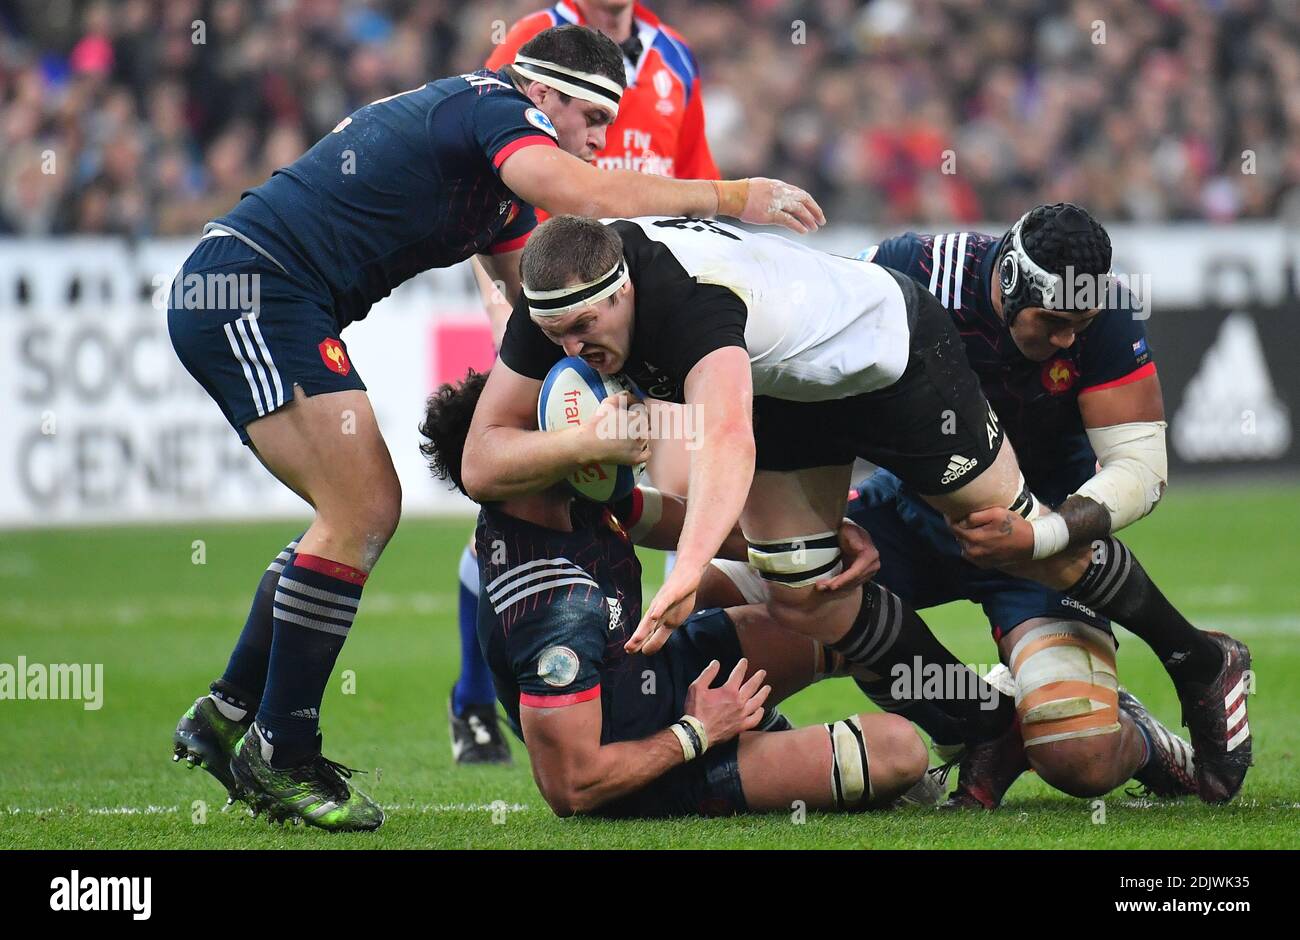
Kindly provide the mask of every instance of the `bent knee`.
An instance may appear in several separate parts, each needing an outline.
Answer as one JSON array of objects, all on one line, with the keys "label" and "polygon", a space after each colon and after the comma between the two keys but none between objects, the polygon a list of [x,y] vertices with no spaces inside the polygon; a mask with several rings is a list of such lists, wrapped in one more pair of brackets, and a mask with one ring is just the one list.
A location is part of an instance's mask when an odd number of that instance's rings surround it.
[{"label": "bent knee", "polygon": [[890,714],[864,714],[859,717],[865,726],[871,727],[868,757],[872,789],[876,802],[888,802],[920,780],[928,768],[929,760],[926,746],[911,722],[901,716]]},{"label": "bent knee", "polygon": [[1121,757],[1122,737],[1118,730],[1114,732],[1026,747],[1026,754],[1032,768],[1046,783],[1067,794],[1083,798],[1101,796],[1110,791],[1122,781],[1117,770]]}]

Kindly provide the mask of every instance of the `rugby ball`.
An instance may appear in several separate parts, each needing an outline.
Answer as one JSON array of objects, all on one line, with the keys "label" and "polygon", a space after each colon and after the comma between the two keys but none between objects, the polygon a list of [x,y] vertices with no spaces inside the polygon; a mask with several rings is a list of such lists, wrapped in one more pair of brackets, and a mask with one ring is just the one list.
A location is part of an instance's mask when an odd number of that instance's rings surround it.
[{"label": "rugby ball", "polygon": [[[605,398],[626,391],[638,398],[642,397],[636,385],[622,375],[605,376],[577,357],[565,357],[553,366],[544,381],[539,395],[537,416],[539,430],[550,431],[579,426],[591,420],[599,405]],[[583,467],[566,480],[567,484],[578,496],[597,502],[606,503],[619,500],[630,494],[644,471],[644,464],[633,467],[624,465],[593,463]]]}]

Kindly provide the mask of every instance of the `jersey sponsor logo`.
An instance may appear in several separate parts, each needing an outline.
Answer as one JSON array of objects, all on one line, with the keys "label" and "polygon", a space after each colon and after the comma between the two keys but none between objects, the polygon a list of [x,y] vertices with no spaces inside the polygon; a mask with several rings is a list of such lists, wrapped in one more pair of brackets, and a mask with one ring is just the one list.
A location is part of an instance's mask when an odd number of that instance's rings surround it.
[{"label": "jersey sponsor logo", "polygon": [[1248,314],[1238,311],[1226,317],[1194,377],[1188,382],[1171,424],[1174,449],[1183,460],[1194,462],[1276,459],[1287,452],[1293,440],[1289,407],[1276,394],[1255,322]]},{"label": "jersey sponsor logo", "polygon": [[525,119],[532,125],[543,131],[554,138],[558,139],[558,134],[554,126],[548,116],[543,112],[536,108],[530,108],[525,111]]},{"label": "jersey sponsor logo", "polygon": [[987,439],[987,445],[991,451],[994,444],[997,439],[999,431],[999,421],[996,413],[990,403],[987,407],[986,433]]},{"label": "jersey sponsor logo", "polygon": [[940,481],[943,486],[951,483],[964,476],[979,463],[978,458],[968,458],[958,455],[952,455],[947,468]]},{"label": "jersey sponsor logo", "polygon": [[327,368],[336,373],[345,376],[350,373],[350,363],[343,347],[339,340],[327,337],[317,346],[322,360]]},{"label": "jersey sponsor logo", "polygon": [[579,668],[579,660],[577,654],[570,648],[563,646],[553,646],[543,650],[539,657],[537,670],[538,675],[546,684],[555,687],[563,687],[572,683],[577,676]]},{"label": "jersey sponsor logo", "polygon": [[1072,361],[1060,358],[1051,360],[1044,365],[1041,375],[1043,386],[1053,395],[1064,393],[1072,387],[1080,376],[1080,370]]}]

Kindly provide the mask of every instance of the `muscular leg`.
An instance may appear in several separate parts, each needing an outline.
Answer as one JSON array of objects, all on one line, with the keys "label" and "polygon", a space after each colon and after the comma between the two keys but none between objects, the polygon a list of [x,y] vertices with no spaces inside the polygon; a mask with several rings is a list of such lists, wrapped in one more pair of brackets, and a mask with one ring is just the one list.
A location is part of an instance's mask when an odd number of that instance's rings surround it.
[{"label": "muscular leg", "polygon": [[[795,800],[801,800],[810,809],[860,809],[887,805],[919,781],[928,767],[928,757],[924,743],[907,720],[888,714],[861,714],[854,717],[860,726],[866,757],[867,786],[862,786],[860,756],[848,720],[836,723],[838,745],[825,725],[820,724],[778,734],[744,733],[739,740],[738,754],[741,782],[747,803],[753,811],[789,811]],[[837,768],[840,781],[838,799],[835,778]]]},{"label": "muscular leg", "polygon": [[[851,465],[783,472],[757,471],[740,521],[743,532],[752,545],[767,546],[780,542],[798,545],[813,535],[834,533],[843,516],[845,496],[849,487]],[[776,622],[784,628],[828,644],[845,637],[862,603],[857,595],[833,597],[814,591],[812,584],[817,578],[830,576],[830,572],[809,575],[806,585],[796,586],[776,579],[798,580],[798,576],[781,573],[786,569],[798,568],[807,573],[816,569],[818,559],[813,552],[796,548],[771,563],[775,570],[764,574],[769,589],[768,606]]]},{"label": "muscular leg", "polygon": [[1113,642],[1104,632],[1086,624],[1033,618],[1019,625],[999,641],[1002,658],[1009,663],[1018,685],[1017,703],[1028,762],[1047,783],[1073,796],[1088,797],[1105,794],[1127,781],[1144,765],[1148,747],[1140,730],[1128,716],[1118,711]]},{"label": "muscular leg", "polygon": [[251,423],[247,429],[252,446],[269,471],[314,506],[316,516],[281,573],[274,600],[274,628],[264,693],[257,717],[258,725],[271,735],[275,748],[274,764],[291,767],[315,754],[320,705],[324,690],[359,605],[362,586],[398,523],[401,502],[400,485],[366,394],[354,389],[309,397],[295,385],[293,403]]},{"label": "muscular leg", "polygon": [[[1011,442],[1004,438],[993,465],[965,485],[950,493],[938,495],[923,495],[924,499],[952,521],[962,518],[977,510],[995,507],[1006,508],[1016,506],[1025,491],[1025,484]],[[1068,549],[1049,558],[1017,564],[1012,573],[1063,591],[1077,583],[1087,569],[1091,552],[1087,545]],[[1051,510],[1034,499],[1033,515],[1045,514]]]}]

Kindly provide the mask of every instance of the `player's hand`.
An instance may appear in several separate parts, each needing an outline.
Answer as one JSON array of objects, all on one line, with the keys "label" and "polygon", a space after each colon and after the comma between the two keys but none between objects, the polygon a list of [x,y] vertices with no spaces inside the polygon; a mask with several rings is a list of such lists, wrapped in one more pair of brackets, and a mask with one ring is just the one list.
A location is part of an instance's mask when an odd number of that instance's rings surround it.
[{"label": "player's hand", "polygon": [[647,609],[636,630],[625,645],[625,650],[629,653],[642,652],[646,655],[652,655],[662,648],[673,631],[685,621],[694,610],[696,596],[702,576],[702,570],[690,571],[691,566],[679,565],[673,569]]},{"label": "player's hand", "polygon": [[801,234],[812,232],[827,221],[820,207],[810,194],[799,188],[778,180],[756,177],[748,180],[748,197],[740,217],[742,221],[757,224],[783,226]]},{"label": "player's hand", "polygon": [[845,564],[844,570],[830,579],[816,582],[814,586],[816,591],[824,593],[850,593],[875,576],[881,566],[879,553],[866,530],[847,517],[842,520],[838,532],[839,541]]},{"label": "player's hand", "polygon": [[1034,535],[1031,524],[1018,514],[1006,508],[992,508],[977,511],[949,525],[961,547],[963,556],[980,567],[992,568],[1033,559]]},{"label": "player's hand", "polygon": [[596,409],[591,420],[578,429],[581,439],[582,466],[594,463],[611,463],[634,466],[642,463],[649,459],[649,420],[645,412],[637,413],[637,409],[645,409],[644,405],[624,391],[603,400]]},{"label": "player's hand", "polygon": [[742,732],[752,730],[762,721],[764,704],[771,691],[771,685],[765,685],[766,671],[761,669],[745,679],[748,661],[742,657],[738,662],[726,682],[717,688],[709,687],[720,671],[720,663],[714,659],[689,687],[685,701],[685,712],[697,718],[703,725],[711,747],[729,740]]}]

